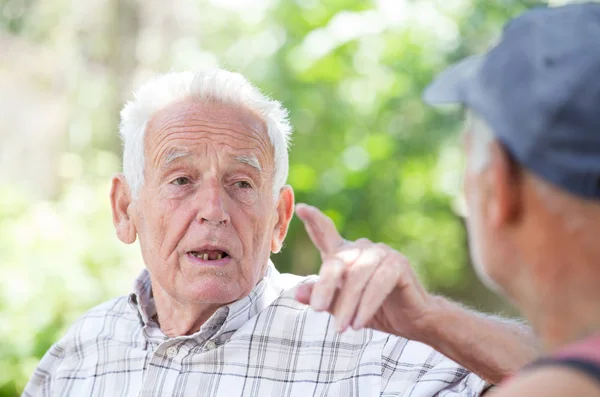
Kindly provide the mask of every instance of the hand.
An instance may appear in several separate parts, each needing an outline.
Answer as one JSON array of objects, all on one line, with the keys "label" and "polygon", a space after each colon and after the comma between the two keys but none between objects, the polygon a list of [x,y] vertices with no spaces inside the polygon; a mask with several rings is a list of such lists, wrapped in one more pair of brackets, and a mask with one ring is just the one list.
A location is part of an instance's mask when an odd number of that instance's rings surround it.
[{"label": "hand", "polygon": [[336,331],[343,332],[350,326],[355,329],[367,327],[394,334],[419,341],[427,330],[428,322],[432,317],[432,308],[435,300],[425,290],[417,278],[408,260],[400,253],[384,244],[371,242],[367,239],[360,239],[354,242],[348,242],[341,237],[332,221],[317,208],[303,204],[297,204],[296,213],[303,222],[310,238],[321,254],[322,264],[318,281],[301,285],[296,293],[296,300],[309,305],[316,311],[327,311],[335,317]]}]

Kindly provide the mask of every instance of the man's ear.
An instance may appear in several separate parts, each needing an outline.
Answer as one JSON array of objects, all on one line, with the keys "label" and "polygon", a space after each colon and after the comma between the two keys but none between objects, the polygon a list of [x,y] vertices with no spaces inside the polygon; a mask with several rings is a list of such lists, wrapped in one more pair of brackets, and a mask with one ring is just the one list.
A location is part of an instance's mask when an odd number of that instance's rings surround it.
[{"label": "man's ear", "polygon": [[492,163],[487,171],[488,184],[487,189],[487,217],[496,228],[502,227],[517,220],[521,210],[522,202],[522,187],[521,174],[502,145],[496,142],[492,146],[491,151]]},{"label": "man's ear", "polygon": [[271,251],[274,253],[279,253],[283,245],[283,242],[287,234],[288,228],[294,212],[294,193],[292,188],[288,184],[281,189],[279,196],[277,207],[277,219],[273,231],[271,245]]},{"label": "man's ear", "polygon": [[132,199],[129,187],[123,174],[118,174],[112,177],[112,182],[110,196],[111,205],[112,209],[113,221],[118,237],[123,243],[130,244],[135,242],[137,234],[133,220],[130,213],[130,207],[132,203]]}]

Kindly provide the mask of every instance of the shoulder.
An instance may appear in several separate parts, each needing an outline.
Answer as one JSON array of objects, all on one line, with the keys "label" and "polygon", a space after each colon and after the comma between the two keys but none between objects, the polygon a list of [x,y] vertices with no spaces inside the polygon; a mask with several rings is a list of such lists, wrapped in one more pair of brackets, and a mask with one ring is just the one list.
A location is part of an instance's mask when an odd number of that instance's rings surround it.
[{"label": "shoulder", "polygon": [[130,302],[128,296],[121,296],[102,303],[90,309],[77,319],[73,326],[80,326],[89,323],[99,321],[108,321],[111,319],[115,319],[118,321],[132,321],[137,319],[135,311]]},{"label": "shoulder", "polygon": [[57,347],[64,349],[70,349],[77,346],[81,346],[85,341],[92,340],[96,341],[106,335],[107,330],[111,331],[114,337],[121,329],[125,328],[129,329],[138,325],[139,323],[135,310],[131,305],[127,296],[121,296],[102,303],[89,310],[79,317],[69,328],[64,336],[57,343]]},{"label": "shoulder", "polygon": [[535,362],[509,381],[498,390],[497,395],[502,396],[514,395],[519,396],[554,396],[573,395],[600,396],[600,335],[596,335],[563,347],[549,357],[543,358]]},{"label": "shoulder", "polygon": [[523,373],[513,378],[490,393],[490,397],[550,397],[579,396],[600,397],[600,383],[596,380],[580,372],[570,368],[561,366],[544,366]]},{"label": "shoulder", "polygon": [[129,301],[129,296],[120,296],[101,303],[94,307],[90,309],[80,317],[80,320],[89,317],[94,317],[110,315],[122,315],[128,312],[133,312],[131,305]]},{"label": "shoulder", "polygon": [[32,375],[22,396],[36,396],[45,395],[56,386],[53,382],[60,378],[74,380],[73,376],[85,366],[92,368],[97,358],[98,344],[110,344],[111,341],[133,339],[136,316],[134,308],[129,304],[128,297],[119,297],[103,303],[89,310],[75,321],[69,328],[64,336],[50,347]]},{"label": "shoulder", "polygon": [[66,358],[70,357],[96,343],[106,334],[106,330],[110,330],[114,334],[117,329],[127,328],[119,325],[123,322],[130,323],[134,317],[133,310],[129,305],[128,298],[123,296],[103,303],[89,310],[81,316],[69,327],[64,335],[50,347],[41,361],[40,366],[43,375],[52,371],[56,363]]},{"label": "shoulder", "polygon": [[297,275],[288,273],[280,273],[275,271],[271,276],[271,280],[272,284],[280,288],[282,293],[289,292],[295,292],[296,288],[301,284],[312,281],[316,281],[319,277],[316,275],[301,276]]},{"label": "shoulder", "polygon": [[298,288],[302,284],[317,280],[318,276],[313,275],[305,276],[301,276],[274,271],[270,276],[268,287],[264,294],[264,300],[269,303],[265,306],[267,310],[276,310],[284,313],[288,312],[293,313],[304,313],[309,311],[310,307],[299,302],[295,299]]},{"label": "shoulder", "polygon": [[275,272],[271,277],[268,291],[266,291],[268,305],[262,310],[261,315],[276,319],[275,323],[284,326],[300,321],[301,322],[311,321],[311,330],[316,332],[325,331],[320,325],[325,326],[330,318],[329,314],[325,312],[316,312],[311,310],[310,306],[302,304],[295,299],[297,288],[302,284],[317,279],[317,276],[299,276],[291,274],[279,273]]}]

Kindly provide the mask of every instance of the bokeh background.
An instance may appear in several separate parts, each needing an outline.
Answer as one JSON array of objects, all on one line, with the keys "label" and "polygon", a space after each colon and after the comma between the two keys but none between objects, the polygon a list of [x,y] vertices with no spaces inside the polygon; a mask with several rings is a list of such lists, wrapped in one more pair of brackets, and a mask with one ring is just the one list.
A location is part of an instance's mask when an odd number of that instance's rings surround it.
[{"label": "bokeh background", "polygon": [[[347,239],[366,237],[389,244],[407,255],[428,288],[482,310],[515,315],[512,307],[479,284],[469,264],[460,195],[463,162],[459,145],[460,113],[453,109],[441,112],[426,108],[420,101],[421,90],[443,66],[471,53],[483,52],[499,35],[504,21],[539,2],[506,0],[65,0],[0,0],[0,397],[18,396],[42,355],[83,312],[107,298],[128,293],[133,279],[143,266],[137,245],[126,246],[117,241],[111,221],[108,193],[110,176],[120,170],[120,143],[117,136],[118,112],[135,87],[160,72],[222,66],[244,74],[265,92],[286,104],[295,127],[289,182],[295,189],[298,201],[311,203],[328,212]],[[298,220],[293,220],[284,251],[272,258],[281,271],[308,274],[318,271],[319,258]]]}]

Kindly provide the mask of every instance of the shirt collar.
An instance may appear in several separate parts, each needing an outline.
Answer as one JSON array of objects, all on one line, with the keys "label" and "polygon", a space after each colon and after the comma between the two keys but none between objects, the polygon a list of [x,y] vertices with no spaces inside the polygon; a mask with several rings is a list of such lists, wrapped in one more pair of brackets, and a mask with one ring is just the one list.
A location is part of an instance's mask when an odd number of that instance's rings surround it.
[{"label": "shirt collar", "polygon": [[[205,335],[209,332],[212,338],[226,339],[246,322],[272,303],[281,294],[281,288],[277,287],[276,280],[279,274],[270,259],[264,276],[247,296],[220,308],[204,323],[198,332],[189,336]],[[143,269],[134,282],[133,291],[129,296],[129,303],[136,311],[142,325],[146,328],[158,327],[153,318],[157,313],[152,291],[150,275],[148,269]]]}]

